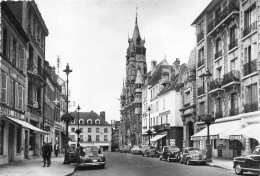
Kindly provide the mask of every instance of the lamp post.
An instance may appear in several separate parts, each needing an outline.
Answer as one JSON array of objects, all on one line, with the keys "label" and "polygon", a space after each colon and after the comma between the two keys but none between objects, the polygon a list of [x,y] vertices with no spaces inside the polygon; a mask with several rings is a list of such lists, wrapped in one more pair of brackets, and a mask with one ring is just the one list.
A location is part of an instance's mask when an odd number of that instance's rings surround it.
[{"label": "lamp post", "polygon": [[68,141],[69,141],[68,132],[68,125],[70,121],[74,119],[72,115],[70,114],[69,113],[68,109],[69,105],[67,104],[69,104],[68,95],[68,81],[69,83],[68,77],[69,73],[73,72],[72,71],[69,67],[68,63],[67,62],[66,69],[62,71],[65,72],[67,76],[67,92],[66,90],[67,97],[66,101],[67,105],[67,109],[66,114],[64,114],[61,118],[65,123],[66,121],[66,134],[65,149],[64,162],[62,163],[67,164],[69,164],[69,160],[68,151],[69,146]]},{"label": "lamp post", "polygon": [[77,128],[76,132],[78,136],[77,145],[77,150],[79,150],[80,143],[79,145],[80,138],[79,135],[80,135],[81,131],[79,128],[79,110],[81,109],[79,105],[78,106],[76,109],[78,110],[78,130]]},{"label": "lamp post", "polygon": [[[212,162],[212,158],[211,160],[212,154],[212,146],[210,142],[210,138],[209,127],[211,124],[215,122],[215,118],[211,115],[209,111],[210,111],[209,108],[209,101],[208,86],[207,89],[207,94],[206,92],[207,98],[207,114],[205,114],[201,117],[201,121],[203,121],[207,126],[207,132],[206,149],[206,156],[207,162]],[[208,78],[213,75],[209,72],[208,68],[206,71],[206,73],[204,73],[199,77],[203,77],[203,85],[204,83],[204,77]]]},{"label": "lamp post", "polygon": [[149,128],[147,132],[149,141],[149,146],[150,144],[150,136],[152,132],[150,129],[150,112],[151,110],[150,105],[147,110],[148,110],[149,114]]}]

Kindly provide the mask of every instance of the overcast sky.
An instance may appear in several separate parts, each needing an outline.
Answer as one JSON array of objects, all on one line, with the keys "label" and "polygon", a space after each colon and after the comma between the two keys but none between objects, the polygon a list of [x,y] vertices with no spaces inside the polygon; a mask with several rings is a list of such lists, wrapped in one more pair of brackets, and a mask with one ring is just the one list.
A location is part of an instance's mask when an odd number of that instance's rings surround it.
[{"label": "overcast sky", "polygon": [[165,57],[171,65],[176,58],[180,58],[181,64],[188,61],[191,50],[195,47],[196,43],[195,28],[190,25],[211,0],[108,0],[36,0],[38,7],[49,30],[49,35],[46,40],[46,60],[53,66],[57,66],[57,55],[59,55],[61,60],[59,75],[65,79],[66,75],[63,71],[68,63],[73,71],[69,76],[69,88],[71,92],[70,101],[76,101],[76,106],[70,108],[70,111],[74,111],[79,103],[82,112],[94,110],[95,112],[106,111],[106,119],[110,123],[112,119],[120,120],[120,103],[117,99],[120,95],[125,74],[126,52],[128,45],[128,36],[132,37],[135,23],[136,11],[136,6],[138,6],[138,24],[142,39],[145,38],[147,51],[146,59],[149,72],[151,59],[159,62]]}]

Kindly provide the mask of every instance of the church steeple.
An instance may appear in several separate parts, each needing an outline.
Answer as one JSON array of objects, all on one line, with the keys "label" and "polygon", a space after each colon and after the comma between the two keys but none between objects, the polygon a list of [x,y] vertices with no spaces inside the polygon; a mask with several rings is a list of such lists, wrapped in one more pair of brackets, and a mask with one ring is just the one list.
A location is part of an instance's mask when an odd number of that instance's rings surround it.
[{"label": "church steeple", "polygon": [[137,7],[136,9],[136,13],[135,26],[132,38],[132,39],[136,44],[137,38],[140,42],[141,39],[141,36],[139,30],[137,18],[138,14],[137,11]]}]

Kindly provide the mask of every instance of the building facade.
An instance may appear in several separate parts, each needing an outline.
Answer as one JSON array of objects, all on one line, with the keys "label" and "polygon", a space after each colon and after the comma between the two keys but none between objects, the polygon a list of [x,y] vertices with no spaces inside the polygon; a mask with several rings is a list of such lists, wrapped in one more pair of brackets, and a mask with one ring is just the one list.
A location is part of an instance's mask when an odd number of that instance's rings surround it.
[{"label": "building facade", "polygon": [[147,71],[146,60],[146,48],[144,47],[145,41],[141,37],[137,21],[137,18],[136,18],[134,31],[131,39],[128,39],[129,46],[127,50],[126,61],[126,71],[125,86],[123,83],[123,86],[120,98],[121,109],[120,111],[121,115],[120,120],[120,145],[129,145],[127,146],[140,145],[141,143],[141,117],[142,95],[141,88],[144,83],[144,74],[145,76]]},{"label": "building facade", "polygon": [[116,151],[114,150],[119,148],[119,135],[120,121],[111,120],[112,133],[111,144],[112,142],[111,151]]},{"label": "building facade", "polygon": [[[198,114],[197,118],[200,119],[200,115],[207,114],[211,114],[215,119],[215,124],[210,125],[210,132],[213,156],[231,158],[249,153],[260,142],[259,137],[256,131],[259,124],[259,95],[258,91],[259,85],[259,68],[258,63],[259,49],[258,45],[259,41],[258,37],[259,33],[258,25],[259,19],[259,1],[255,0],[246,0],[238,1],[230,0],[228,1],[211,1],[202,13],[197,17],[193,23],[196,27],[197,41],[196,47],[197,55],[197,67],[198,93],[197,100]],[[192,139],[196,142],[198,147],[205,148],[205,142],[206,130],[203,122],[197,122],[198,129],[201,131],[193,135]],[[206,71],[211,73],[210,77],[204,79]]]},{"label": "building facade", "polygon": [[[74,117],[74,121],[69,124],[69,133],[70,137],[76,141],[78,140],[78,133],[77,135],[76,131],[78,128],[78,126],[81,131],[81,132],[79,136],[80,140],[79,142],[81,146],[88,145],[98,145],[101,147],[102,151],[111,151],[111,143],[112,131],[111,126],[105,119],[105,113],[104,111],[100,112],[100,115],[92,111],[90,112],[76,112],[76,111],[72,113]],[[75,144],[78,142],[70,142],[70,144]]]}]

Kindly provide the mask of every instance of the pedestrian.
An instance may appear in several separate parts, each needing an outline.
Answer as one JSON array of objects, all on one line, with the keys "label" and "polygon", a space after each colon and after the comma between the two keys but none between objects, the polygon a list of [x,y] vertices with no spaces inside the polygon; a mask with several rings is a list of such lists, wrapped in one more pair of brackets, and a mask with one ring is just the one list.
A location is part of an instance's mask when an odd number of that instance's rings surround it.
[{"label": "pedestrian", "polygon": [[57,141],[55,145],[54,146],[54,150],[56,158],[58,155],[59,149],[59,145]]},{"label": "pedestrian", "polygon": [[42,155],[44,162],[43,168],[44,167],[46,166],[46,160],[47,162],[47,167],[49,167],[49,165],[50,151],[51,151],[48,143],[47,145],[46,142],[44,142],[42,148]]},{"label": "pedestrian", "polygon": [[51,157],[53,150],[52,142],[50,142],[49,145],[50,154],[49,161],[49,165],[51,165]]}]

